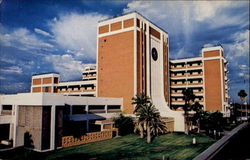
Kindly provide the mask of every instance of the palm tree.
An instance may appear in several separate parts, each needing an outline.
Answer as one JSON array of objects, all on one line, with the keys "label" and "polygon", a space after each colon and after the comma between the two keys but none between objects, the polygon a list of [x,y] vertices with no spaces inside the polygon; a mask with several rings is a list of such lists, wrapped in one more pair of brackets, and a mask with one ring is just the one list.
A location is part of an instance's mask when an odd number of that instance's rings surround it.
[{"label": "palm tree", "polygon": [[189,89],[184,89],[182,92],[183,96],[184,94],[185,105],[183,107],[184,112],[185,126],[185,134],[188,134],[189,132],[189,120],[188,115],[189,117],[188,111],[192,110],[191,109],[191,106],[195,98],[195,96],[192,89],[188,88]]},{"label": "palm tree", "polygon": [[138,94],[134,97],[132,99],[133,102],[131,103],[136,106],[135,107],[134,113],[136,113],[143,105],[148,104],[152,101],[150,99],[149,97],[144,94],[146,93],[140,93]]},{"label": "palm tree", "polygon": [[152,103],[150,103],[142,106],[136,113],[136,114],[139,118],[138,122],[146,125],[147,141],[147,143],[151,143],[152,141],[152,137],[151,133],[157,133],[160,128],[161,124],[160,114],[159,112]]},{"label": "palm tree", "polygon": [[[133,102],[131,103],[136,106],[135,107],[134,114],[135,114],[145,105],[149,104],[151,102],[149,97],[144,94],[145,93],[139,93],[141,94],[138,94],[134,97],[132,99]],[[138,129],[140,133],[140,138],[144,138],[144,124],[138,120],[135,126],[135,128],[134,132],[136,132]]]},{"label": "palm tree", "polygon": [[[242,102],[241,109],[241,120],[242,118],[242,108],[243,102],[247,96],[247,92],[246,94],[245,90],[240,90],[238,93],[238,95],[240,98]],[[247,115],[247,112],[246,113]]]},{"label": "palm tree", "polygon": [[196,123],[198,127],[198,131],[196,132],[200,133],[200,122],[202,115],[202,113],[203,109],[202,111],[203,106],[197,101],[192,105],[192,110],[196,112],[195,113],[193,116],[193,119]]}]

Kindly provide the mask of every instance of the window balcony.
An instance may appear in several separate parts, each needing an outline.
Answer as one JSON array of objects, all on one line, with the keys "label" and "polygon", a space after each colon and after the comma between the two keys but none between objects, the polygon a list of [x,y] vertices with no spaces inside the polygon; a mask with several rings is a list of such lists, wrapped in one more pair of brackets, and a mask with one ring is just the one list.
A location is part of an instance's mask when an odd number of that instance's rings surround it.
[{"label": "window balcony", "polygon": [[203,66],[201,65],[197,65],[199,64],[190,66],[188,64],[187,68],[201,68]]},{"label": "window balcony", "polygon": [[180,84],[176,83],[178,84],[172,83],[170,84],[173,86],[186,86],[186,83],[178,83]]},{"label": "window balcony", "polygon": [[171,104],[176,105],[184,105],[185,103],[184,99],[183,101],[172,101]]},{"label": "window balcony", "polygon": [[181,95],[180,94],[182,95],[182,91],[178,92],[171,91],[171,94]]},{"label": "window balcony", "polygon": [[196,82],[192,83],[188,82],[188,85],[203,85],[203,83],[201,82]]},{"label": "window balcony", "polygon": [[182,70],[186,70],[186,67],[174,67],[176,68],[171,68],[171,71],[177,71]]},{"label": "window balcony", "polygon": [[199,100],[200,99],[195,99],[194,102],[200,102],[198,103],[203,102],[205,101],[203,99]]},{"label": "window balcony", "polygon": [[186,76],[190,77],[194,77],[203,76],[203,74],[201,73],[197,73],[199,74],[189,74]]},{"label": "window balcony", "polygon": [[185,73],[184,75],[177,75],[171,74],[171,78],[181,78],[186,77]]},{"label": "window balcony", "polygon": [[176,99],[178,100],[172,99],[172,102],[186,102],[182,99]]}]

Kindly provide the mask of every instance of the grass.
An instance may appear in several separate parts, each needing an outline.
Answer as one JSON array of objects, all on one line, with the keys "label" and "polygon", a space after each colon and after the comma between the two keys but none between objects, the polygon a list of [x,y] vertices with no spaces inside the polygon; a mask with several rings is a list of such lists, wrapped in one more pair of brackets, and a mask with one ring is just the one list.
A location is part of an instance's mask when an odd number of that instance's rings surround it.
[{"label": "grass", "polygon": [[[140,139],[139,136],[134,134],[116,138],[109,140],[77,146],[66,148],[59,150],[51,152],[43,153],[39,153],[31,151],[27,151],[25,152],[21,151],[18,159],[61,159],[65,160],[74,159],[99,159],[103,160],[118,159],[124,160],[133,159],[139,159],[147,160],[151,159],[158,160],[156,159],[162,160],[164,155],[166,160],[168,158],[171,160],[185,160],[192,159],[216,141],[205,135],[201,134],[196,136],[198,144],[196,145],[191,145],[193,137],[183,134],[174,133],[172,134],[168,134],[157,137],[153,140],[152,144],[147,144],[145,139]],[[18,154],[16,150],[13,155],[15,157],[8,157],[8,159],[16,159]]]}]

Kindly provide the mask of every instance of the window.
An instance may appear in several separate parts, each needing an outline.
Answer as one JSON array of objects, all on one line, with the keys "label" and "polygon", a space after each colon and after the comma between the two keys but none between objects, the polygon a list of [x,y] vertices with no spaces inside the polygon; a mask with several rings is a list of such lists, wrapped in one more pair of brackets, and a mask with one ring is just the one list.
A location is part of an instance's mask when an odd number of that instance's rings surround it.
[{"label": "window", "polygon": [[119,105],[108,105],[108,107],[107,105],[108,109],[120,109],[122,107]]},{"label": "window", "polygon": [[54,83],[58,84],[57,83],[59,82],[57,77],[54,78]]},{"label": "window", "polygon": [[121,110],[121,106],[119,105],[108,105],[107,108],[108,109],[108,113],[116,112],[120,112]]},{"label": "window", "polygon": [[45,92],[49,92],[49,87],[45,87]]},{"label": "window", "polygon": [[89,112],[96,113],[105,113],[105,106],[103,105],[89,105]]},{"label": "window", "polygon": [[73,105],[72,108],[72,114],[85,114],[86,113],[85,109],[85,105]]},{"label": "window", "polygon": [[2,110],[12,110],[12,105],[3,105],[2,108]]}]

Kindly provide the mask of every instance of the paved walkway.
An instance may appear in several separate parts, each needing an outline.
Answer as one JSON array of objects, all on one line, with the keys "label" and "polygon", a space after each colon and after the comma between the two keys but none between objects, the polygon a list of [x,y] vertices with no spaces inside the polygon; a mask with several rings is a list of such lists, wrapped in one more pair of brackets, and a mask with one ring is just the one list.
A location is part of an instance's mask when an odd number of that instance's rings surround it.
[{"label": "paved walkway", "polygon": [[250,123],[245,122],[233,130],[233,131],[226,133],[224,137],[215,143],[206,150],[196,157],[194,160],[241,160],[250,159],[250,149],[249,151],[250,145]]}]

